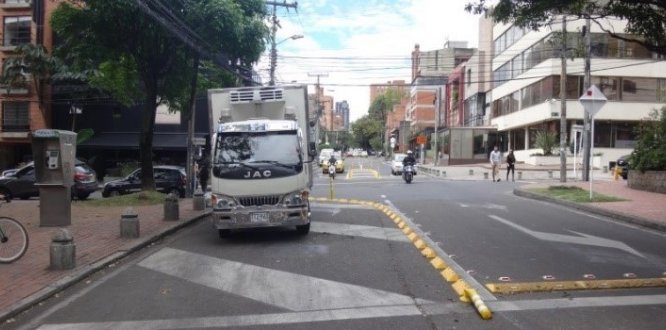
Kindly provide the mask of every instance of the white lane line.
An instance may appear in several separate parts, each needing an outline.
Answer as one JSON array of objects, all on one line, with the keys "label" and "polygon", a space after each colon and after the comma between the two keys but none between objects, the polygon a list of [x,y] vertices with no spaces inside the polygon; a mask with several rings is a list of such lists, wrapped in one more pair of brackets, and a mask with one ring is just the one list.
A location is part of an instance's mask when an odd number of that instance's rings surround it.
[{"label": "white lane line", "polygon": [[[375,318],[413,316],[423,315],[415,305],[404,305],[402,306],[372,307],[319,311],[267,314],[211,317],[154,320],[132,321],[100,322],[56,324],[46,324],[37,329],[42,330],[77,330],[100,329],[126,330],[147,329],[178,329],[237,327],[302,323]],[[433,310],[438,314],[463,313],[473,312],[469,308],[463,309],[464,305],[457,303],[426,305],[424,309]]]},{"label": "white lane line", "polygon": [[427,302],[422,300],[391,292],[375,289],[292,273],[207,256],[170,248],[165,248],[138,263],[142,267],[186,280],[194,283],[230,293],[281,308],[297,311],[328,310],[333,309],[404,305]]},{"label": "white lane line", "polygon": [[666,295],[638,295],[634,296],[618,296],[596,297],[567,298],[535,300],[505,301],[496,301],[486,302],[489,308],[495,312],[507,311],[538,310],[566,308],[601,307],[636,306],[647,305],[666,305]]},{"label": "white lane line", "polygon": [[645,256],[621,241],[613,240],[573,231],[569,231],[580,236],[566,235],[534,231],[505,219],[495,215],[489,215],[489,217],[495,220],[542,241],[549,241],[561,243],[566,243],[582,245],[586,245],[618,249],[642,258],[646,258]]},{"label": "white lane line", "polygon": [[358,225],[312,221],[311,224],[311,231],[322,233],[328,233],[338,235],[350,236],[367,238],[403,242],[410,242],[401,230],[397,229]]}]

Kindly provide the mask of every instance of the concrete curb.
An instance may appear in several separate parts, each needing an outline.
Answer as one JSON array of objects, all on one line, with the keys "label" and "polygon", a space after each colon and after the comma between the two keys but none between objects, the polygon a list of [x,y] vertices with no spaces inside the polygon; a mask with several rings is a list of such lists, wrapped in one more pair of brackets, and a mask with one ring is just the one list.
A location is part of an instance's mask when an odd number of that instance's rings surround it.
[{"label": "concrete curb", "polygon": [[72,274],[67,275],[55,282],[25,298],[11,305],[4,310],[0,311],[0,326],[8,320],[15,316],[48,299],[58,293],[74,285],[93,274],[145,247],[187,226],[207,217],[212,211],[206,210],[201,214],[189,219],[181,221],[176,225],[162,230],[150,236],[143,237],[133,246],[127,250],[121,251],[117,251],[112,254],[97,261],[83,266]]},{"label": "concrete curb", "polygon": [[514,195],[527,198],[544,201],[595,214],[607,217],[615,220],[633,224],[652,229],[663,232],[666,232],[666,225],[657,223],[648,219],[636,216],[632,216],[620,213],[581,203],[577,203],[553,198],[535,193],[519,188],[515,188],[513,191]]}]

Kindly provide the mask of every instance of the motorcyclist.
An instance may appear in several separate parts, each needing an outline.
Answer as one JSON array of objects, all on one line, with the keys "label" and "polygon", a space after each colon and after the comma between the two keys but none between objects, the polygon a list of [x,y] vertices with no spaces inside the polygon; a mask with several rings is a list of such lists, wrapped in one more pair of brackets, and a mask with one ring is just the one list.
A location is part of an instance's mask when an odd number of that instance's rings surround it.
[{"label": "motorcyclist", "polygon": [[403,160],[403,166],[410,165],[414,165],[416,162],[416,160],[411,150],[408,150],[407,153],[406,157]]},{"label": "motorcyclist", "polygon": [[334,155],[331,155],[330,159],[328,160],[329,166],[331,165],[335,166],[335,165],[337,161],[337,160]]}]

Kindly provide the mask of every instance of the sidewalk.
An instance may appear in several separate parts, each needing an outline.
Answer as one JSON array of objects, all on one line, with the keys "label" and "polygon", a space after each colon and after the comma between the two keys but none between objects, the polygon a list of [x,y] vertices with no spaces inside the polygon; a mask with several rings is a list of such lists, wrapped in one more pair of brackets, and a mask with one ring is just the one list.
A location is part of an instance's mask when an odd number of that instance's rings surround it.
[{"label": "sidewalk", "polygon": [[[29,231],[30,243],[28,252],[19,260],[11,264],[0,264],[0,328],[6,320],[85,278],[96,271],[112,265],[120,259],[176,230],[205,216],[208,211],[193,211],[192,199],[180,199],[180,221],[163,221],[163,205],[134,207],[140,222],[140,239],[124,239],[119,236],[120,218],[124,207],[95,208],[82,206],[77,202],[72,203],[72,224],[66,228],[72,233],[76,247],[76,259],[77,265],[76,269],[61,271],[49,270],[49,249],[52,235],[60,229],[56,227],[39,227],[39,200],[34,199],[27,201],[16,200],[0,207],[0,215],[14,218],[22,222]],[[628,199],[622,202],[579,204],[548,200],[572,207],[653,228],[666,232],[666,195],[629,189],[625,180],[612,181],[611,174],[598,171],[593,174],[593,192]],[[418,171],[449,180],[486,180],[491,184],[489,179],[484,179],[484,173],[490,173],[490,167],[482,165],[436,167],[421,164]],[[517,195],[533,198],[546,199],[530,193],[526,189],[539,186],[559,185],[559,172],[549,168],[532,169],[518,166],[516,173],[522,172],[522,185],[513,191]],[[571,179],[566,184],[580,186],[587,189],[589,183]],[[553,171],[553,179],[550,178],[549,170]]]},{"label": "sidewalk", "polygon": [[61,227],[39,227],[39,200],[33,199],[26,201],[16,200],[1,206],[0,215],[17,219],[27,228],[30,238],[28,251],[21,259],[10,264],[0,264],[0,329],[6,320],[101,269],[109,266],[133,252],[148,245],[188,224],[205,216],[207,211],[194,211],[191,199],[181,199],[179,203],[179,221],[164,221],[164,204],[133,207],[137,214],[140,224],[140,237],[135,239],[120,238],[120,218],[125,207],[110,207],[106,208],[84,207],[79,203],[72,202],[71,226],[64,227],[72,234],[76,248],[76,267],[71,270],[56,271],[48,269],[50,262],[49,248],[52,236]]}]

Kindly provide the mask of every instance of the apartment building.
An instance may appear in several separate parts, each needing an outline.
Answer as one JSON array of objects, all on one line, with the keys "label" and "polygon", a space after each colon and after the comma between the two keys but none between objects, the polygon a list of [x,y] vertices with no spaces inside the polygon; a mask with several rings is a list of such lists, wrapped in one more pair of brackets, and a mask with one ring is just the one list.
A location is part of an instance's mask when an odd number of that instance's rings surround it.
[{"label": "apartment building", "polygon": [[336,116],[335,125],[335,130],[340,130],[349,131],[350,127],[350,108],[348,102],[344,100],[340,102],[335,102],[335,118]]},{"label": "apartment building", "polygon": [[[29,133],[34,130],[49,127],[51,115],[51,107],[49,102],[39,103],[39,98],[30,76],[28,76],[25,85],[11,87],[7,85],[0,86],[0,115],[1,119],[0,132],[0,168],[12,167],[16,164],[27,161],[32,158]],[[48,20],[50,14],[60,1],[28,0],[0,0],[0,16],[2,20],[0,35],[2,35],[2,45],[0,49],[0,61],[4,64],[6,59],[16,56],[16,47],[23,44],[43,44],[47,50],[52,49],[53,39]],[[50,91],[46,87],[43,92],[46,100]]]},{"label": "apartment building", "polygon": [[[406,111],[405,120],[410,122],[410,139],[413,140],[418,135],[425,135],[430,138],[431,134],[434,133],[436,116],[440,114],[439,120],[442,121],[444,102],[436,102],[436,97],[439,89],[445,88],[448,77],[455,68],[470,58],[474,53],[474,49],[467,46],[467,42],[461,41],[447,41],[442,49],[427,51],[420,51],[420,45],[416,44],[412,52],[412,71],[410,96]],[[440,105],[440,109],[436,110],[436,105]]]},{"label": "apartment building", "polygon": [[[536,148],[536,133],[541,130],[560,131],[560,78],[561,67],[559,45],[556,34],[562,31],[560,23],[535,31],[527,30],[508,24],[493,25],[493,48],[492,65],[494,85],[492,91],[492,115],[491,124],[507,135],[508,147],[515,150],[516,158],[523,162],[532,154],[542,151]],[[596,85],[609,101],[595,116],[594,152],[601,155],[597,166],[616,160],[620,156],[630,153],[635,143],[634,129],[640,120],[646,117],[652,110],[661,108],[666,100],[666,62],[639,44],[613,38],[602,30],[624,31],[627,22],[612,18],[598,22],[602,25],[592,24],[591,35],[592,44],[591,61],[592,84]],[[578,99],[583,94],[584,58],[577,57],[567,60],[566,97],[567,138],[571,141],[572,126],[583,125],[584,110]],[[576,17],[567,17],[568,43],[574,47],[582,43],[581,30],[586,22]]]},{"label": "apartment building", "polygon": [[403,80],[395,80],[391,81],[388,81],[384,84],[374,84],[370,85],[370,98],[371,102],[377,97],[390,89],[394,89],[403,95],[399,103],[394,105],[392,109],[386,115],[385,129],[383,138],[386,146],[390,145],[391,136],[396,139],[396,143],[394,147],[394,151],[405,151],[407,147],[408,142],[406,138],[409,134],[409,130],[401,130],[401,122],[405,122],[406,107],[409,100],[408,92],[409,90],[409,85]]}]

